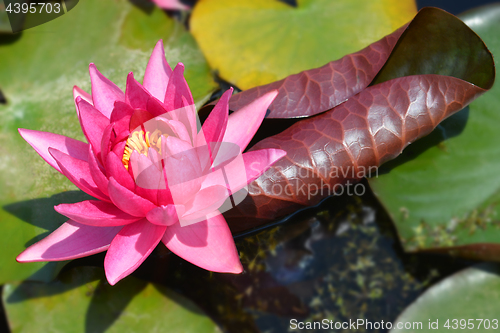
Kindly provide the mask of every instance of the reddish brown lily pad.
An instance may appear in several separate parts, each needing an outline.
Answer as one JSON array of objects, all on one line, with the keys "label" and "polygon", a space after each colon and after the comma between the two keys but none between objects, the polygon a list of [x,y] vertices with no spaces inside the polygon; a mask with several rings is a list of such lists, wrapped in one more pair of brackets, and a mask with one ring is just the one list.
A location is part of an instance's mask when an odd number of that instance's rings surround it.
[{"label": "reddish brown lily pad", "polygon": [[[326,196],[340,192],[364,177],[381,164],[398,156],[408,144],[428,134],[443,120],[463,108],[490,88],[494,80],[494,69],[492,57],[479,37],[456,17],[438,9],[430,8],[421,11],[411,23],[396,47],[395,55],[379,75],[380,81],[397,77],[400,73],[413,75],[394,79],[367,88],[328,112],[298,122],[279,134],[268,138],[256,144],[252,149],[279,148],[287,151],[287,155],[263,175],[249,186],[249,196],[236,208],[226,213],[233,231],[241,231],[291,213],[299,208],[316,203]],[[435,30],[444,33],[450,24],[455,29],[459,28],[460,34],[453,33],[429,37],[430,41],[422,41],[417,54],[398,45],[405,45],[404,38],[415,34],[409,29],[417,29],[417,34]],[[425,59],[420,62],[418,57],[426,52],[434,54],[431,62]],[[407,62],[397,63],[398,57],[410,57]],[[442,39],[451,39],[458,38],[456,42],[441,43]],[[475,68],[472,72],[455,66]],[[451,45],[460,45],[459,49],[447,49]],[[407,63],[411,64],[410,69],[402,69]],[[445,65],[454,59],[453,66]],[[444,76],[445,72],[457,77]],[[473,50],[464,53],[462,49]],[[442,69],[449,67],[447,72]]]}]

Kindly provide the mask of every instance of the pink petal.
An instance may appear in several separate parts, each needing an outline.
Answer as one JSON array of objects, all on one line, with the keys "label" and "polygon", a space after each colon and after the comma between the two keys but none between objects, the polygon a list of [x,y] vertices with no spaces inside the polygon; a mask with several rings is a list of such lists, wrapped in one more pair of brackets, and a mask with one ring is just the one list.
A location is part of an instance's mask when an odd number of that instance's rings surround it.
[{"label": "pink petal", "polygon": [[207,144],[211,152],[212,160],[214,159],[220,146],[220,143],[222,140],[226,131],[227,124],[228,120],[228,103],[234,89],[231,88],[225,92],[215,106],[204,123],[202,129],[203,134],[205,138]]},{"label": "pink petal", "polygon": [[137,195],[149,201],[155,205],[156,206],[158,206],[158,192],[162,190],[154,189],[146,189],[136,185],[134,191]]},{"label": "pink petal", "polygon": [[111,243],[104,261],[105,272],[108,282],[112,285],[116,284],[118,281],[132,273],[149,255],[160,241],[167,227],[154,225],[143,219],[143,220],[124,226],[122,230],[118,233]]},{"label": "pink petal", "polygon": [[100,191],[94,181],[90,172],[89,163],[72,157],[54,148],[49,148],[49,152],[58,164],[63,174],[74,184],[83,191],[96,198],[106,201],[110,201],[107,195]]},{"label": "pink petal", "polygon": [[197,152],[198,152],[198,149],[193,147],[190,143],[175,137],[168,136],[162,142],[162,155],[165,157],[169,157],[173,158],[177,160],[188,161],[194,167],[197,172],[201,172],[201,167]]},{"label": "pink petal", "polygon": [[180,96],[181,102],[181,107],[174,109],[169,109],[167,105],[163,103],[163,108],[168,111],[159,117],[166,121],[176,121],[184,126],[189,135],[190,139],[186,141],[193,143],[195,143],[194,139],[201,125],[197,114],[195,105],[193,104],[190,105],[185,96]]},{"label": "pink petal", "polygon": [[55,160],[49,153],[48,149],[51,147],[71,156],[72,157],[80,160],[87,161],[88,149],[89,145],[88,144],[65,136],[52,133],[26,129],[18,129],[20,134],[35,150],[46,162],[58,171],[63,173]]},{"label": "pink petal", "polygon": [[241,151],[244,151],[260,126],[266,114],[268,108],[278,94],[278,90],[274,90],[257,99],[239,110],[229,115],[226,132],[222,141],[227,142],[232,142],[237,144],[241,147]]},{"label": "pink petal", "polygon": [[152,0],[158,7],[163,8],[169,10],[188,10],[190,7],[184,4],[179,0]]},{"label": "pink petal", "polygon": [[189,105],[195,104],[188,85],[183,75],[184,71],[184,65],[180,62],[175,68],[172,73],[170,77],[165,95],[164,102],[168,111],[178,109],[183,107],[182,97],[184,97]]},{"label": "pink petal", "polygon": [[182,217],[180,223],[183,226],[200,221],[200,217],[204,217],[219,208],[229,196],[229,191],[225,186],[215,185],[200,190],[189,203],[185,204],[186,210]]},{"label": "pink petal", "polygon": [[162,140],[162,154],[167,155],[163,160],[164,170],[167,183],[172,195],[174,204],[184,204],[192,199],[192,198],[199,190],[204,176],[196,155],[196,150],[184,141],[167,136],[167,140]]},{"label": "pink petal", "polygon": [[110,123],[104,130],[102,136],[101,144],[100,161],[105,161],[107,160],[107,156],[111,150],[112,146],[112,143],[116,140],[116,136],[114,130],[114,123]]},{"label": "pink petal", "polygon": [[185,142],[191,143],[191,137],[186,128],[185,124],[180,121],[176,120],[165,119],[164,117],[157,117],[145,123],[144,126],[145,130],[153,133],[156,129],[160,130],[165,137],[169,136],[173,136],[185,141]]},{"label": "pink petal", "polygon": [[179,215],[182,215],[184,211],[184,206],[169,205],[165,205],[156,208],[148,212],[146,216],[147,220],[152,223],[157,225],[164,226],[171,226],[179,221]]},{"label": "pink petal", "polygon": [[60,261],[73,259],[87,256],[104,251],[108,248],[112,240],[121,229],[123,227],[94,227],[85,225],[69,220],[45,238],[29,247],[15,259],[19,262],[52,261]]},{"label": "pink petal", "polygon": [[73,93],[75,105],[78,117],[79,117],[79,111],[77,105],[77,98],[79,97],[86,101],[90,104],[93,104],[92,100],[92,96],[77,86],[75,85],[73,88]]},{"label": "pink petal", "polygon": [[200,132],[195,138],[196,142],[195,145],[199,161],[202,169],[205,174],[213,167],[213,162],[212,151],[216,152],[214,148],[220,148],[221,144],[219,143],[213,143],[209,145],[207,144],[204,136],[201,130]]},{"label": "pink petal", "polygon": [[231,88],[225,92],[215,106],[202,126],[202,130],[208,144],[214,142],[218,142],[222,141],[226,128],[228,119],[228,103],[233,91],[233,88]]},{"label": "pink petal", "polygon": [[99,165],[99,163],[93,151],[91,146],[89,144],[89,153],[88,157],[89,159],[88,164],[89,162],[89,168],[92,178],[94,181],[97,187],[106,195],[108,195],[108,189],[107,191],[108,184],[108,180],[107,178],[101,169]]},{"label": "pink petal", "polygon": [[[203,188],[209,187],[215,185],[226,185],[233,194],[245,187],[249,183],[256,179],[268,169],[273,164],[278,160],[286,155],[286,151],[279,149],[261,149],[263,150],[252,151],[242,154],[242,161],[238,158],[234,159],[229,163],[209,174],[204,180],[202,187]],[[222,173],[223,170],[225,174]]]},{"label": "pink petal", "polygon": [[131,118],[134,113],[134,109],[128,104],[121,102],[116,102],[112,113],[110,119],[110,123],[115,123],[114,128],[117,136],[116,140],[119,141],[126,139],[130,133],[130,124]]},{"label": "pink petal", "polygon": [[137,109],[135,109],[130,121],[130,127],[129,125],[130,132],[138,131],[142,130],[143,124],[153,119],[154,117],[152,114],[145,110]]},{"label": "pink petal", "polygon": [[[161,101],[156,98],[152,96],[148,101],[146,110],[150,113],[155,117],[161,116],[162,115],[168,112],[168,111],[166,107]],[[163,95],[162,100],[164,97]]]},{"label": "pink petal", "polygon": [[81,127],[89,143],[91,144],[96,156],[100,157],[101,149],[101,145],[103,134],[106,128],[109,124],[109,119],[104,116],[96,109],[92,105],[80,98],[77,99],[77,104],[79,111]]},{"label": "pink petal", "polygon": [[[127,144],[126,140],[122,140],[124,141],[117,142],[113,148],[112,151],[116,156],[116,157],[121,156],[123,156],[125,147]],[[119,159],[120,161],[122,160],[120,159]],[[108,155],[109,157],[109,152]]]},{"label": "pink petal", "polygon": [[[161,188],[157,189],[146,189],[136,185],[135,190],[134,190],[136,194],[150,201],[157,206],[173,204],[173,200],[171,194],[170,189],[164,185],[161,185]],[[161,178],[164,179],[164,177]]]},{"label": "pink petal", "polygon": [[113,177],[109,179],[108,191],[110,195],[111,200],[118,208],[127,213],[133,216],[140,217],[144,217],[152,209],[156,207],[153,203],[137,195],[131,191],[127,189],[118,183]]},{"label": "pink petal", "polygon": [[107,227],[124,225],[132,223],[137,221],[142,218],[132,216],[124,212],[111,203],[93,200],[89,200],[71,204],[61,204],[53,208],[59,213],[66,216],[72,220],[82,224],[99,227]]},{"label": "pink petal", "polygon": [[193,169],[191,165],[187,163],[173,159],[166,159],[165,168],[166,182],[171,193],[173,203],[179,205],[183,205],[190,201],[199,190],[200,190],[203,179],[199,177],[200,173]]},{"label": "pink petal", "polygon": [[121,89],[117,87],[114,83],[101,74],[92,62],[89,66],[89,71],[91,80],[93,105],[94,105],[96,109],[109,119],[116,101],[125,101],[125,96]]},{"label": "pink petal", "polygon": [[[165,189],[165,181],[163,178],[163,172],[161,164],[157,161],[153,162],[151,159],[151,156],[147,156],[140,154],[136,151],[133,151],[131,155],[129,163],[129,167],[132,171],[136,185],[145,189],[157,190],[161,188]],[[155,151],[150,148],[151,152],[150,155],[154,155]]]},{"label": "pink petal", "polygon": [[224,169],[227,175],[226,176],[230,183],[230,189],[233,194],[241,189],[264,173],[272,164],[286,155],[286,151],[279,149],[262,149],[260,150],[247,152],[242,155],[245,168],[246,184],[238,183],[238,181],[242,179],[236,174],[241,172],[240,166],[232,163],[224,167]]},{"label": "pink petal", "polygon": [[168,124],[172,130],[178,138],[187,142],[191,142],[191,137],[185,125],[180,121],[174,120],[170,120],[169,122],[168,120]]},{"label": "pink petal", "polygon": [[167,189],[164,189],[158,190],[157,195],[157,205],[164,205],[173,204],[173,200],[171,192],[168,187]]},{"label": "pink petal", "polygon": [[174,253],[184,259],[202,268],[216,272],[241,273],[243,268],[239,260],[238,253],[228,226],[222,215],[218,214],[202,222],[183,227],[177,224],[168,227],[161,241]]},{"label": "pink petal", "polygon": [[151,155],[157,152],[150,148],[149,156],[146,156],[135,151],[132,152],[129,163],[129,170],[133,176],[135,184],[134,192],[140,196],[150,201],[156,205],[157,203],[158,189],[162,188],[166,188],[161,165],[158,162],[157,158],[154,164],[151,159]]},{"label": "pink petal", "polygon": [[158,198],[159,192],[163,192],[167,191],[169,194],[169,190],[165,182],[163,170],[159,155],[155,150],[149,148],[148,156],[140,154],[136,151],[132,153],[129,164],[129,170],[134,175],[135,187],[134,192],[140,196],[152,202],[153,204],[158,205]]},{"label": "pink petal", "polygon": [[127,77],[126,92],[125,91],[126,102],[130,104],[133,108],[138,109],[146,110],[147,103],[151,95],[135,80],[132,72],[130,72]]},{"label": "pink petal", "polygon": [[240,149],[240,146],[234,143],[230,142],[220,142],[217,153],[212,164],[212,168],[220,168],[226,165],[236,158],[241,157],[242,153]]},{"label": "pink petal", "polygon": [[206,171],[207,175],[204,179],[201,187],[204,188],[215,185],[220,185],[231,189],[231,185],[235,183],[242,184],[246,184],[247,178],[245,172],[245,165],[243,157],[240,150],[240,147],[236,144],[228,142],[221,142],[219,150],[214,162],[210,165],[210,169]]},{"label": "pink petal", "polygon": [[191,130],[192,143],[196,142],[194,140],[198,132],[198,130],[201,126],[196,110],[194,103],[191,97],[191,102],[188,101],[185,96],[182,96],[182,109],[175,110],[180,114],[176,119],[180,121],[185,125],[187,130]]},{"label": "pink petal", "polygon": [[159,40],[156,45],[152,53],[146,68],[143,83],[144,88],[153,96],[159,100],[163,102],[164,100],[167,87],[172,70],[166,60],[164,50],[163,41]]},{"label": "pink petal", "polygon": [[167,177],[165,168],[163,168],[163,179],[165,179],[165,184],[166,188],[158,190],[157,197],[157,203],[159,206],[173,204],[173,200],[171,191],[167,181]]},{"label": "pink petal", "polygon": [[106,169],[108,178],[112,177],[120,184],[132,192],[135,187],[135,183],[132,177],[123,164],[122,159],[115,154],[115,152],[110,152],[107,157],[106,164]]},{"label": "pink petal", "polygon": [[118,101],[116,102],[115,102],[112,114],[110,116],[110,123],[115,122],[115,123],[119,121],[123,118],[128,116],[129,118],[134,113],[134,109],[127,103],[119,101]]},{"label": "pink petal", "polygon": [[[245,171],[247,178],[247,183],[249,183],[256,179],[261,175],[273,164],[280,159],[286,155],[286,151],[279,149],[262,149],[260,150],[252,151],[242,154],[245,166]],[[231,171],[228,167],[227,171],[230,172]]]}]

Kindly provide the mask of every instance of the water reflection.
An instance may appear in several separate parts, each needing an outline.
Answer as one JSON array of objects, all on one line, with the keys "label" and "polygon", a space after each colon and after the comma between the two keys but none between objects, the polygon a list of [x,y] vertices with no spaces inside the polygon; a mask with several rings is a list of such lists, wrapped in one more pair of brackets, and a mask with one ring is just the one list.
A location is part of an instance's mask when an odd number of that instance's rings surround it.
[{"label": "water reflection", "polygon": [[[374,207],[364,204],[360,198],[353,197],[327,199],[311,216],[299,216],[285,224],[245,239],[238,242],[238,248],[243,250],[245,265],[249,276],[254,277],[254,281],[246,288],[252,288],[252,293],[244,294],[247,299],[245,308],[252,316],[261,332],[285,332],[289,330],[291,318],[301,321],[320,321],[326,318],[335,321],[345,321],[363,319],[374,321],[392,321],[411,300],[418,296],[423,288],[422,283],[407,273],[394,248],[392,239],[382,234],[376,222],[376,212]],[[281,288],[282,292],[273,296],[273,307],[261,300],[267,300],[273,289]],[[242,292],[237,277],[230,280]]]}]

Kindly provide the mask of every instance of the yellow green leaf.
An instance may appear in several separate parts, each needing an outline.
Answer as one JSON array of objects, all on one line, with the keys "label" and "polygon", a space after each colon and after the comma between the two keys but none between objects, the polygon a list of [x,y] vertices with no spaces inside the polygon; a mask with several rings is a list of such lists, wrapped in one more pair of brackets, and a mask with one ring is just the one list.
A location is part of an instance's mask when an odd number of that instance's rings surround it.
[{"label": "yellow green leaf", "polygon": [[346,54],[354,52],[385,36],[412,19],[416,12],[415,0],[297,0],[297,8],[278,0],[200,0],[194,8],[190,23],[192,32],[212,68],[216,70],[222,78],[244,89],[272,82],[303,70],[319,67]]}]

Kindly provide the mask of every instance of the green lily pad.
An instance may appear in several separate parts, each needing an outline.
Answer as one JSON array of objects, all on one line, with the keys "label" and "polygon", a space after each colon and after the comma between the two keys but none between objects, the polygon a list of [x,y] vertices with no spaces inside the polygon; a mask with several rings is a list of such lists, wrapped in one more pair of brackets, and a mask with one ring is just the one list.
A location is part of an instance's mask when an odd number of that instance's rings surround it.
[{"label": "green lily pad", "polygon": [[[8,35],[0,35],[0,55],[2,69],[0,73],[0,87],[8,103],[0,105],[0,116],[2,120],[0,127],[0,207],[0,240],[3,250],[0,260],[0,283],[27,278],[43,267],[45,263],[19,264],[14,259],[28,245],[45,236],[47,231],[52,231],[65,220],[53,211],[52,206],[64,202],[79,201],[82,195],[71,192],[50,197],[57,193],[76,189],[68,180],[45,163],[17,132],[18,127],[58,133],[84,141],[75,110],[72,93],[73,84],[90,92],[90,80],[88,74],[88,64],[93,61],[104,74],[124,90],[127,73],[133,70],[137,79],[141,81],[149,57],[156,42],[163,37],[168,61],[173,66],[181,60],[186,66],[186,77],[196,100],[201,101],[216,88],[208,66],[194,40],[181,24],[171,19],[162,11],[149,2],[138,7],[125,0],[110,1],[86,0],[64,15],[52,21],[25,31],[16,40]],[[50,279],[55,271],[47,270],[43,280]],[[40,274],[31,279],[40,279]]]},{"label": "green lily pad", "polygon": [[[404,332],[408,333],[417,332],[490,332],[500,329],[500,266],[493,264],[481,264],[460,272],[442,281],[429,289],[404,311],[394,322],[395,327],[399,324],[400,328],[394,327],[389,333]],[[403,328],[406,323],[407,328]]]},{"label": "green lily pad", "polygon": [[273,82],[307,69],[319,67],[331,61],[358,50],[392,32],[412,19],[416,12],[416,6],[413,0],[396,1],[392,0],[373,1],[369,0],[350,1],[346,0],[298,0],[296,7],[277,0],[201,0],[195,5],[190,22],[192,32],[212,68],[216,69],[222,78],[244,89]]},{"label": "green lily pad", "polygon": [[31,282],[5,284],[3,299],[8,321],[12,332],[145,332],[196,332],[209,333],[218,332],[217,326],[193,303],[176,293],[164,287],[151,284],[131,276],[114,286],[106,283],[102,268],[90,267],[77,267],[62,273],[58,279],[51,283]]},{"label": "green lily pad", "polygon": [[[428,136],[409,146],[400,157],[384,165],[379,171],[379,177],[370,179],[370,184],[377,196],[389,212],[395,223],[406,250],[432,249],[477,259],[500,260],[500,178],[499,174],[500,166],[500,85],[496,84],[492,89],[464,110],[448,119]],[[500,39],[497,34],[500,27],[500,5],[479,8],[461,17],[485,42],[496,58],[497,68],[500,55]]]}]

